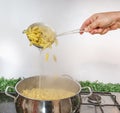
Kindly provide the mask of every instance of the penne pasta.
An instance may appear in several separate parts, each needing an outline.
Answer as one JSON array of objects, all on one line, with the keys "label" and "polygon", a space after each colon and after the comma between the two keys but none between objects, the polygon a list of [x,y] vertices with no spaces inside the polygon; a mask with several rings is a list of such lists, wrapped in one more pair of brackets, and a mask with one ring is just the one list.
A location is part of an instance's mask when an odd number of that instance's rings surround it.
[{"label": "penne pasta", "polygon": [[39,47],[44,48],[44,49],[51,46],[56,40],[55,33],[49,28],[45,26],[42,26],[36,25],[31,27],[30,27],[26,30],[24,32],[27,36],[30,42],[31,43],[36,46]]},{"label": "penne pasta", "polygon": [[72,96],[76,94],[73,92],[62,89],[54,89],[50,88],[52,89],[42,88],[34,88],[30,90],[29,89],[23,90],[22,95],[28,97],[29,98],[41,100],[55,100],[67,98]]}]

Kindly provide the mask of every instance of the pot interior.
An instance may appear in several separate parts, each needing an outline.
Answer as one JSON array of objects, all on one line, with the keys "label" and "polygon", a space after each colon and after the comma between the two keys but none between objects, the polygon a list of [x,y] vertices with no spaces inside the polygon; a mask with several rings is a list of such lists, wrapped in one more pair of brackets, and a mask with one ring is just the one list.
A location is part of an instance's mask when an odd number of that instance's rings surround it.
[{"label": "pot interior", "polygon": [[27,78],[23,80],[22,80],[18,83],[17,84],[15,88],[18,94],[21,94],[23,90],[29,89],[30,90],[34,88],[46,88],[59,89],[63,89],[69,91],[76,93],[75,94],[80,92],[81,88],[79,83],[68,77],[60,76],[48,76],[42,75],[44,76],[35,76]]}]

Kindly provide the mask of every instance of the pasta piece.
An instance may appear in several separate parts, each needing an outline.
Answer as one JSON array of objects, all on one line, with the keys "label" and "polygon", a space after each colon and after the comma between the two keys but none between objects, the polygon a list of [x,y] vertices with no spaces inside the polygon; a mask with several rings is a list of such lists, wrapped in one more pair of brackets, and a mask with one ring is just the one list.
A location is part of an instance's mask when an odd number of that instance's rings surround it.
[{"label": "pasta piece", "polygon": [[46,61],[48,61],[49,57],[49,55],[50,54],[46,53],[45,58]]},{"label": "pasta piece", "polygon": [[56,63],[57,60],[56,55],[53,55],[53,59]]},{"label": "pasta piece", "polygon": [[50,88],[52,89],[42,88],[34,88],[30,90],[27,90],[29,89],[23,90],[22,95],[28,97],[29,98],[41,100],[55,100],[67,98],[72,96],[76,94],[73,92],[62,89],[54,89]]}]

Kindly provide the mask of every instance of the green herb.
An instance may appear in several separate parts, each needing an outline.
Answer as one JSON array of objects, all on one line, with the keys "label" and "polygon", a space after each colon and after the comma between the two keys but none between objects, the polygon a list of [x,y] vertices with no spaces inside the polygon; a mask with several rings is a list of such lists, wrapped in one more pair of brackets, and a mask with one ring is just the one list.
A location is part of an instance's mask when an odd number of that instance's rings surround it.
[{"label": "green herb", "polygon": [[[120,84],[118,83],[114,84],[110,83],[105,83],[107,84],[97,81],[92,82],[88,81],[81,81],[79,82],[82,87],[89,86],[93,91],[100,92],[120,92]],[[4,92],[7,86],[11,86],[15,87],[16,83],[21,80],[21,78],[15,79],[14,78],[10,79],[6,79],[3,77],[1,77],[0,80],[0,92]],[[16,90],[12,89],[7,90],[10,92],[14,92]]]},{"label": "green herb", "polygon": [[101,82],[95,81],[96,82],[84,81],[80,81],[80,83],[82,87],[89,86],[93,91],[100,92],[120,92],[120,84],[118,83],[114,84],[110,83],[106,83],[106,84]]},{"label": "green herb", "polygon": [[[11,86],[15,87],[16,83],[21,80],[21,78],[15,79],[14,78],[10,79],[6,79],[3,77],[1,77],[0,80],[0,92],[6,91],[5,90],[7,86]],[[7,91],[12,92],[16,91],[15,90],[11,88]]]}]

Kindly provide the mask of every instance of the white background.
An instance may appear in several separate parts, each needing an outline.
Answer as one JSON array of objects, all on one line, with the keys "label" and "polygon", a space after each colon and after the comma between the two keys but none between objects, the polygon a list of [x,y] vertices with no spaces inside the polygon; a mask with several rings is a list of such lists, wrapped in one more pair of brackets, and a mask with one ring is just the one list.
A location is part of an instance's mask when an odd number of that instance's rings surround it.
[{"label": "white background", "polygon": [[[58,46],[54,48],[54,44],[52,49],[48,49],[40,53],[39,49],[32,46],[29,46],[29,42],[25,35],[21,33],[25,29],[31,24],[35,22],[42,22],[47,24],[51,27],[55,29],[56,33],[60,33],[66,31],[75,29],[79,29],[81,25],[84,21],[86,19],[93,14],[98,12],[113,11],[120,11],[120,0],[4,0],[0,0],[0,76],[3,76],[7,78],[29,77],[30,76],[45,74],[50,75],[59,75],[67,73],[77,80],[84,80],[95,81],[97,80],[101,82],[109,82],[116,83],[120,82],[120,30],[112,31],[104,35],[93,35],[86,33],[82,35],[78,34],[64,36],[62,37],[58,37]],[[47,52],[50,54],[50,58],[48,62],[45,61],[44,57]],[[52,58],[53,53],[57,56],[57,62],[55,63]]]}]

